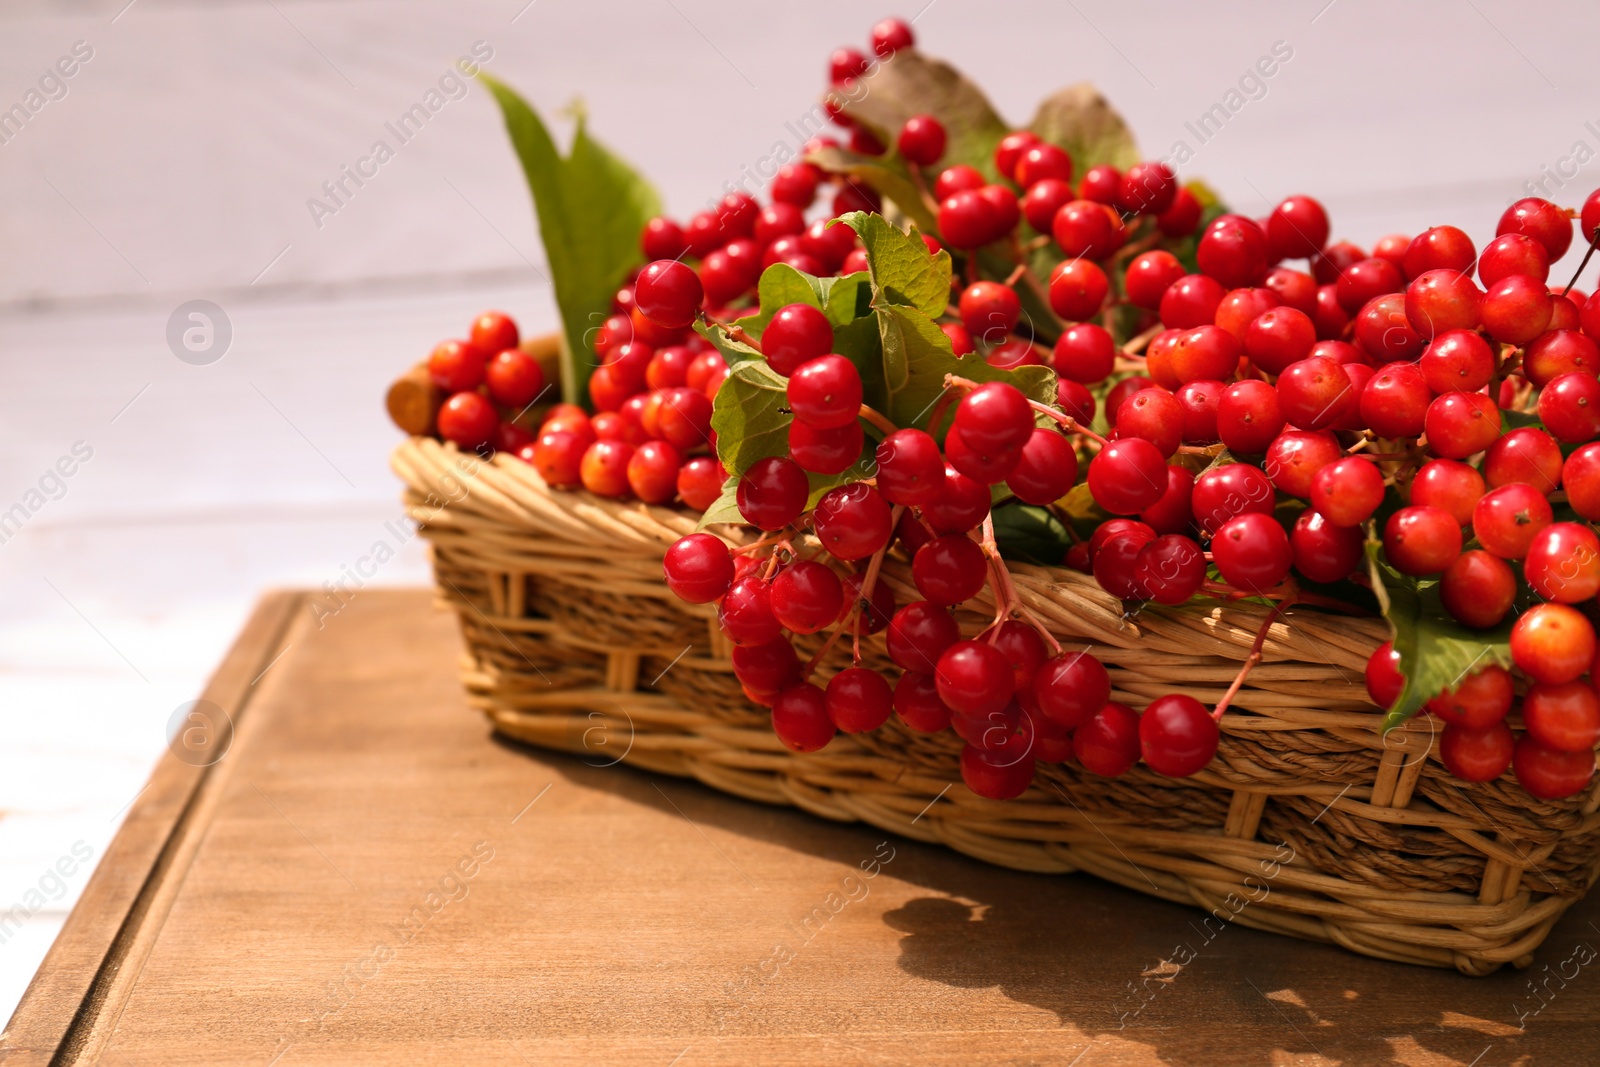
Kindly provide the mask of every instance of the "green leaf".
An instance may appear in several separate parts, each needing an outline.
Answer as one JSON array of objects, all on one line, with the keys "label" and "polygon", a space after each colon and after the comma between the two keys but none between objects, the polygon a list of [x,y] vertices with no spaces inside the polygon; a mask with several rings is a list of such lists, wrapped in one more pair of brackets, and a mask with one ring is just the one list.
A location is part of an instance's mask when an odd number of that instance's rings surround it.
[{"label": "green leaf", "polygon": [[743,524],[745,520],[737,508],[736,493],[739,477],[730,475],[723,485],[720,495],[708,508],[697,524],[696,530],[704,530],[711,525],[723,523]]},{"label": "green leaf", "polygon": [[977,86],[948,64],[913,49],[896,52],[892,57],[880,62],[851,86],[834,91],[846,114],[871,130],[882,144],[892,146],[906,120],[920,113],[937,117],[947,132],[947,146],[939,166],[972,165],[993,182],[999,178],[993,162],[994,149],[1010,129]]},{"label": "green leaf", "polygon": [[1377,598],[1394,631],[1394,644],[1406,684],[1385,717],[1382,728],[1385,732],[1405,722],[1419,711],[1426,702],[1445,690],[1457,687],[1464,678],[1492,664],[1512,667],[1509,639],[1511,619],[1490,630],[1478,631],[1465,628],[1444,609],[1436,581],[1418,582],[1400,575],[1378,559],[1380,543],[1368,542],[1369,569]]},{"label": "green leaf", "polygon": [[[867,379],[864,384],[868,390],[866,403],[885,414],[898,427],[923,426],[940,395],[944,392],[944,377],[950,373],[980,382],[1005,381],[1015,386],[1031,399],[1043,403],[1053,403],[1056,395],[1056,374],[1047,366],[1026,366],[1008,370],[991,366],[977,353],[958,358],[954,356],[950,341],[933,320],[912,307],[900,304],[886,304],[875,307],[882,346],[883,375],[877,380]],[[940,427],[929,427],[929,431],[940,436]]]},{"label": "green leaf", "polygon": [[836,222],[848,225],[858,234],[866,250],[875,305],[894,304],[911,305],[932,319],[942,315],[950,303],[951,259],[948,251],[941,249],[937,255],[930,255],[915,226],[909,233],[900,230],[881,215],[862,212],[854,212],[840,217]]},{"label": "green leaf", "polygon": [[1122,171],[1142,159],[1132,134],[1122,118],[1089,82],[1081,82],[1056,92],[1042,102],[1029,128],[1042,139],[1063,148],[1072,157],[1074,174],[1080,175],[1093,166],[1107,163]]},{"label": "green leaf", "polygon": [[697,322],[695,328],[704,337],[723,355],[725,363],[731,368],[748,361],[763,361],[763,355],[754,348],[731,338],[726,328],[719,324],[708,324]]},{"label": "green leaf", "polygon": [[1064,524],[1048,508],[1018,503],[995,508],[992,513],[996,542],[1003,558],[1046,566],[1060,566],[1073,542]]},{"label": "green leaf", "polygon": [[926,232],[937,233],[937,220],[927,201],[915,185],[903,160],[896,156],[871,157],[839,147],[825,147],[808,154],[804,159],[825,171],[871,189],[890,202]]},{"label": "green leaf", "polygon": [[847,276],[819,278],[800,271],[786,263],[775,263],[764,271],[758,283],[759,308],[756,312],[738,320],[736,324],[758,339],[771,319],[781,307],[797,303],[807,304],[822,311],[837,329],[869,313],[871,293],[869,275],[865,272],[857,272]]},{"label": "green leaf", "polygon": [[762,359],[742,361],[731,368],[730,375],[719,388],[715,399],[711,426],[717,435],[719,458],[732,479],[739,477],[758,459],[788,455],[788,429],[793,417],[786,409],[787,379],[777,373]]},{"label": "green leaf", "polygon": [[538,115],[516,92],[486,74],[479,73],[501,108],[504,121],[532,192],[557,304],[563,321],[562,382],[564,400],[576,403],[587,402],[587,381],[593,366],[586,334],[601,325],[610,313],[612,299],[632,268],[642,262],[638,236],[648,219],[661,213],[660,200],[651,185],[623,161],[588,136],[583,116],[579,116],[570,152],[564,159]]},{"label": "green leaf", "polygon": [[1114,516],[1101,507],[1094,499],[1086,482],[1079,481],[1056,505],[1065,516],[1073,531],[1083,540],[1089,539],[1100,525]]}]

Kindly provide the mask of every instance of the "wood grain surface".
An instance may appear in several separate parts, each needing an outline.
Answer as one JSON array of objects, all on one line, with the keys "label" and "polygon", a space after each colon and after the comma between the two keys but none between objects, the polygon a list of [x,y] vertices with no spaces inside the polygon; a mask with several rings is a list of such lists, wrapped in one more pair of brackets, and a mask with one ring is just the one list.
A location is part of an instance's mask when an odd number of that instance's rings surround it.
[{"label": "wood grain surface", "polygon": [[237,731],[226,757],[204,769],[170,758],[157,770],[0,1041],[0,1063],[15,1064],[627,1063],[671,1067],[705,1063],[1156,1064],[1487,1064],[1592,1062],[1600,993],[1600,907],[1581,904],[1555,930],[1531,971],[1474,978],[1383,963],[1230,925],[1081,876],[1045,877],[992,868],[942,850],[722,796],[696,784],[604,765],[628,738],[594,737],[586,760],[498,743],[458,691],[454,623],[422,593],[367,590],[320,627],[299,594],[267,597],[205,694],[232,715]]}]

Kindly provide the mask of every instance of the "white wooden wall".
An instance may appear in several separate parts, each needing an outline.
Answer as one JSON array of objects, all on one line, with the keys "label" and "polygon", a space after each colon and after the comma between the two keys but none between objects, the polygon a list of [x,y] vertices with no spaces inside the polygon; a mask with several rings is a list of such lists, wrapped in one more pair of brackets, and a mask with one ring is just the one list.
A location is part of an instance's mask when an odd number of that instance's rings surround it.
[{"label": "white wooden wall", "polygon": [[[830,47],[863,42],[877,5],[829,2],[504,0],[399,4],[326,0],[12,2],[0,7],[0,110],[21,102],[74,46],[91,53],[0,151],[0,512],[21,501],[77,442],[93,453],[0,549],[0,913],[22,902],[79,839],[98,856],[162,747],[169,714],[195,695],[262,588],[332,581],[399,516],[380,395],[390,377],[485,306],[504,307],[535,331],[554,323],[527,191],[483,89],[451,101],[319,227],[306,205],[477,42],[494,53],[485,66],[551,113],[582,96],[597,135],[655,178],[673,212],[686,215],[773,148],[821,90]],[[1361,241],[1450,221],[1485,239],[1504,205],[1541,177],[1560,202],[1575,205],[1600,181],[1600,68],[1591,59],[1600,10],[1578,2],[1532,7],[1503,0],[1195,4],[914,0],[921,44],[976,76],[1006,116],[1025,122],[1037,97],[1072,80],[1093,79],[1125,113],[1153,155],[1186,141],[1194,157],[1183,167],[1253,214],[1289,192],[1321,196],[1340,234]],[[8,1013],[87,875],[80,871],[21,931],[0,944],[0,1011]],[[175,359],[164,337],[172,310],[192,298],[216,301],[232,322],[233,342],[221,360],[199,367]],[[1205,143],[1187,129],[1279,42],[1293,53]],[[374,580],[386,584],[424,582],[425,558],[413,543]]]}]

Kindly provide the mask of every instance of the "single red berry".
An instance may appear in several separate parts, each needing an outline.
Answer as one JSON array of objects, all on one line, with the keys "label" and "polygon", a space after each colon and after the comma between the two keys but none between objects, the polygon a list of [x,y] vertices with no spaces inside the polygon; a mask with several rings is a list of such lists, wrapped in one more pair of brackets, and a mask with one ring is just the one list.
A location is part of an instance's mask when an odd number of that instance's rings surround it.
[{"label": "single red berry", "polygon": [[1513,770],[1522,788],[1537,799],[1558,800],[1581,793],[1589,784],[1595,771],[1595,761],[1593,752],[1565,752],[1542,745],[1530,735],[1525,735],[1516,742],[1512,762]]},{"label": "single red berry", "polygon": [[1147,161],[1133,164],[1124,175],[1118,194],[1117,205],[1125,211],[1148,215],[1159,215],[1171,207],[1178,192],[1176,177],[1167,164],[1157,161]]},{"label": "single red berry", "polygon": [[825,696],[821,689],[809,683],[800,683],[784,690],[779,694],[772,708],[772,720],[775,733],[783,744],[791,750],[802,753],[814,752],[826,746],[836,734],[836,726],[827,713]]},{"label": "single red berry", "polygon": [[1263,453],[1281,433],[1285,425],[1277,390],[1267,383],[1256,379],[1247,379],[1227,385],[1217,403],[1217,433],[1222,442],[1234,453],[1253,455]]},{"label": "single red berry", "polygon": [[819,429],[797,419],[790,423],[788,438],[789,457],[804,470],[825,475],[841,474],[857,463],[861,456],[865,438],[859,421],[831,429]]},{"label": "single red berry", "polygon": [[1167,288],[1186,274],[1180,261],[1170,252],[1158,249],[1140,254],[1129,262],[1124,278],[1124,289],[1129,300],[1138,306],[1150,310],[1156,310]]},{"label": "single red berry", "polygon": [[448,398],[441,407],[436,418],[436,423],[441,436],[464,450],[474,451],[490,443],[499,427],[500,419],[492,404],[478,392],[457,392]]},{"label": "single red berry", "polygon": [[1438,508],[1425,506],[1412,506],[1395,511],[1386,522],[1383,534],[1384,553],[1390,565],[1403,574],[1421,576],[1441,573],[1453,563],[1461,553],[1462,543],[1461,528],[1450,514]]},{"label": "single red berry", "polygon": [[1568,501],[1578,515],[1591,521],[1600,520],[1600,443],[1580,446],[1566,459],[1562,469],[1560,481],[1567,493]]},{"label": "single red berry", "polygon": [[1405,253],[1403,267],[1407,277],[1415,279],[1430,271],[1443,269],[1469,273],[1477,257],[1475,247],[1469,236],[1457,227],[1445,225],[1430,228],[1412,240]]},{"label": "single red berry", "polygon": [[1292,562],[1292,552],[1288,535],[1273,517],[1257,512],[1244,512],[1227,521],[1217,530],[1211,542],[1213,560],[1224,581],[1237,588],[1256,593],[1264,592],[1280,584],[1288,575]]},{"label": "single red berry", "polygon": [[1365,669],[1365,682],[1367,691],[1372,701],[1381,708],[1390,708],[1399,697],[1406,681],[1400,669],[1401,662],[1399,653],[1393,648],[1393,641],[1388,641],[1379,646],[1371,655]]},{"label": "single red berry", "polygon": [[684,458],[677,447],[664,440],[652,440],[638,445],[628,460],[626,476],[630,488],[636,497],[647,504],[662,505],[669,503],[677,496],[677,477]]},{"label": "single red berry", "polygon": [[1452,270],[1433,270],[1425,273],[1411,282],[1406,291],[1404,306],[1409,325],[1424,341],[1454,330],[1475,330],[1479,323],[1483,294],[1466,274]]},{"label": "single red berry", "polygon": [[1317,339],[1317,331],[1310,317],[1302,311],[1289,307],[1279,306],[1262,312],[1246,326],[1242,340],[1245,353],[1257,367],[1271,374],[1281,374],[1294,363],[1307,358]]},{"label": "single red berry", "polygon": [[1439,396],[1431,402],[1426,412],[1424,424],[1429,451],[1444,458],[1462,459],[1487,449],[1501,434],[1501,419],[1499,409],[1492,398],[1480,393],[1451,392]]},{"label": "single red berry", "polygon": [[704,296],[701,280],[689,266],[674,260],[657,260],[647,265],[640,273],[635,283],[635,296],[638,308],[644,316],[657,325],[669,329],[686,327],[694,321]]},{"label": "single red berry", "polygon": [[1485,481],[1477,470],[1461,462],[1450,460],[1433,460],[1423,465],[1413,478],[1410,491],[1410,503],[1417,505],[1426,505],[1441,508],[1451,515],[1459,525],[1465,526],[1472,521],[1474,509],[1485,490]]},{"label": "single red berry", "polygon": [[1449,772],[1459,779],[1469,782],[1491,781],[1505,772],[1512,764],[1515,739],[1509,727],[1503,721],[1481,729],[1469,729],[1457,726],[1447,726],[1440,737],[1439,752],[1441,761]]},{"label": "single red berry", "polygon": [[1584,615],[1574,608],[1564,604],[1542,603],[1529,608],[1520,615],[1512,628],[1510,646],[1513,662],[1522,672],[1538,682],[1557,684],[1575,680],[1589,670],[1595,657],[1596,641],[1594,627]]},{"label": "single red berry", "polygon": [[1307,430],[1314,430],[1334,425],[1357,407],[1357,397],[1343,368],[1331,360],[1319,356],[1299,361],[1285,368],[1277,384],[1282,413],[1289,423]]},{"label": "single red berry", "polygon": [[1535,487],[1522,483],[1512,483],[1488,491],[1475,504],[1472,516],[1473,533],[1483,548],[1495,555],[1507,560],[1520,560],[1525,556],[1535,536],[1553,522],[1553,511],[1547,499]]},{"label": "single red berry", "polygon": [[1166,489],[1166,462],[1160,451],[1151,443],[1138,437],[1111,441],[1091,460],[1088,469],[1087,482],[1093,499],[1112,514],[1123,515],[1135,514],[1158,502]]},{"label": "single red berry", "polygon": [[759,645],[767,643],[779,635],[782,626],[771,610],[770,583],[753,573],[736,579],[720,601],[718,617],[719,627],[732,643],[739,645]]},{"label": "single red berry", "polygon": [[1314,508],[1301,512],[1290,534],[1294,570],[1312,582],[1331,583],[1343,580],[1363,565],[1365,537],[1360,528],[1335,525]]},{"label": "single red berry", "polygon": [[1550,260],[1547,252],[1541,243],[1523,234],[1509,233],[1497,237],[1486,246],[1478,262],[1479,279],[1486,289],[1506,278],[1515,275],[1523,275],[1542,282],[1548,278]]},{"label": "single red berry", "polygon": [[963,748],[960,758],[960,768],[964,784],[979,796],[994,800],[1008,800],[1020,796],[1031,784],[1036,768],[1036,760],[1018,743],[1008,743],[993,749],[987,749],[969,744]]},{"label": "single red berry", "polygon": [[1132,767],[1140,757],[1140,729],[1139,716],[1131,708],[1119,703],[1107,702],[1073,732],[1073,750],[1075,758],[1088,772],[1105,777],[1118,777]]},{"label": "single red berry", "polygon": [[1349,314],[1354,315],[1375,298],[1388,294],[1399,294],[1404,287],[1404,276],[1396,265],[1385,259],[1372,257],[1353,264],[1342,271],[1335,284],[1338,303]]},{"label": "single red berry", "polygon": [[837,559],[851,561],[871,556],[886,545],[893,531],[890,507],[877,490],[863,482],[854,482],[830,490],[820,498],[812,515],[815,531],[824,548]]},{"label": "single red berry", "polygon": [[1070,181],[1073,169],[1073,163],[1068,153],[1053,144],[1037,143],[1024,149],[1018,157],[1011,174],[1018,186],[1026,189],[1038,181],[1045,179]]},{"label": "single red berry", "polygon": [[1483,328],[1495,339],[1509,344],[1522,345],[1533,340],[1548,328],[1553,313],[1548,289],[1543,282],[1524,275],[1511,275],[1492,285],[1482,299],[1480,315]]},{"label": "single red berry", "polygon": [[1034,675],[1032,693],[1041,713],[1060,726],[1071,729],[1085,722],[1110,699],[1111,685],[1107,671],[1097,658],[1085,651],[1068,651],[1046,661]]},{"label": "single red berry", "polygon": [[1184,276],[1171,284],[1161,298],[1159,313],[1163,325],[1177,329],[1190,329],[1212,324],[1217,309],[1227,289],[1215,279],[1201,274]]},{"label": "single red berry", "polygon": [[1102,259],[1113,251],[1118,241],[1119,221],[1114,212],[1105,205],[1086,200],[1074,200],[1061,206],[1052,222],[1051,232],[1066,258]]},{"label": "single red berry", "polygon": [[787,401],[795,417],[818,429],[835,429],[855,422],[861,409],[863,390],[861,377],[854,364],[842,356],[829,354],[809,361],[794,371],[787,384]]},{"label": "single red berry", "polygon": [[788,637],[779,636],[763,644],[751,646],[734,646],[731,656],[735,676],[743,685],[761,692],[777,693],[800,680],[801,663]]},{"label": "single red berry", "polygon": [[927,672],[907,670],[902,674],[894,689],[894,709],[904,723],[913,729],[925,733],[939,733],[951,724],[951,712],[938,695],[937,686],[930,668]]},{"label": "single red berry", "polygon": [[1535,534],[1524,557],[1523,575],[1534,594],[1545,600],[1566,604],[1576,604],[1593,599],[1600,590],[1600,539],[1587,525],[1571,522],[1558,522],[1546,526]]},{"label": "single red berry", "polygon": [[495,353],[517,348],[520,338],[517,326],[511,317],[500,311],[489,311],[481,314],[473,321],[469,336],[471,343],[486,352]]},{"label": "single red berry", "polygon": [[1453,688],[1447,688],[1428,701],[1427,710],[1448,724],[1473,729],[1481,729],[1504,720],[1510,710],[1515,695],[1513,679],[1509,671],[1496,664],[1491,664],[1457,681]]},{"label": "single red berry", "polygon": [[1021,310],[1020,301],[1014,289],[1000,283],[989,281],[978,281],[964,289],[959,299],[958,306],[964,327],[970,334],[987,339],[997,339],[1006,335],[1017,325]]},{"label": "single red berry", "polygon": [[840,731],[851,734],[871,731],[883,725],[892,713],[893,694],[889,684],[878,672],[862,667],[853,667],[840,671],[830,679],[825,690],[825,709],[830,719]]},{"label": "single red berry", "polygon": [[1223,215],[1208,226],[1197,247],[1196,260],[1202,272],[1214,278],[1229,288],[1255,285],[1264,276],[1268,263],[1267,238],[1255,221],[1237,215]]},{"label": "single red berry", "polygon": [[777,530],[794,522],[804,510],[809,493],[809,481],[804,470],[791,460],[783,457],[769,457],[754,462],[737,485],[736,502],[741,515],[746,521],[763,530]]},{"label": "single red berry", "polygon": [[[1017,498],[1025,503],[1043,506],[1052,503],[1066,494],[1077,481],[1078,460],[1072,445],[1063,435],[1053,430],[1036,427],[1022,449],[1020,459],[1006,479],[1007,486]],[[879,480],[882,486],[881,466]]]},{"label": "single red berry", "polygon": [[520,408],[532,402],[544,387],[544,375],[539,363],[521,349],[511,348],[501,352],[488,362],[484,372],[491,396],[498,402],[509,407]]},{"label": "single red berry", "polygon": [[1313,257],[1321,251],[1330,233],[1330,224],[1325,208],[1312,197],[1300,195],[1287,198],[1274,209],[1266,222],[1266,235],[1273,259]]},{"label": "single red berry", "polygon": [[1564,210],[1547,200],[1539,198],[1525,198],[1509,206],[1501,217],[1496,230],[1497,236],[1509,233],[1520,233],[1542,243],[1552,262],[1559,260],[1566,252],[1572,240],[1573,221]]},{"label": "single red berry", "polygon": [[905,122],[900,131],[897,142],[899,153],[912,163],[928,167],[936,162],[945,154],[947,138],[944,126],[933,115],[921,114],[913,116]]},{"label": "single red berry", "polygon": [[794,563],[780,572],[772,581],[770,589],[770,604],[773,614],[784,628],[798,634],[815,633],[835,622],[843,606],[843,585],[832,569],[816,561],[802,560]]},{"label": "single red berry", "polygon": [[676,222],[665,217],[658,216],[648,221],[641,235],[641,248],[647,260],[677,259],[688,250],[684,229]]},{"label": "single red berry", "polygon": [[674,594],[689,603],[708,603],[717,599],[727,592],[734,578],[733,559],[725,543],[711,534],[695,533],[679,539],[666,552],[663,562],[666,583]]},{"label": "single red berry", "polygon": [[1337,526],[1358,527],[1371,517],[1383,500],[1385,489],[1383,473],[1374,462],[1359,456],[1350,456],[1325,466],[1312,479],[1311,502],[1314,509]]},{"label": "single red berry", "polygon": [[1206,560],[1198,544],[1189,537],[1178,534],[1164,534],[1141,546],[1135,561],[1135,582],[1144,588],[1150,598],[1162,604],[1175,605],[1184,603],[1198,592],[1206,576]]},{"label": "single red berry", "polygon": [[1557,440],[1570,444],[1588,442],[1600,436],[1600,381],[1593,375],[1581,372],[1572,372],[1555,377],[1541,390],[1537,406],[1540,419],[1544,426]]},{"label": "single red berry", "polygon": [[1162,234],[1171,238],[1180,238],[1190,236],[1198,227],[1203,211],[1200,201],[1188,187],[1179,187],[1171,206],[1157,217],[1157,225]]},{"label": "single red berry", "polygon": [[949,609],[929,601],[916,601],[896,612],[885,633],[886,650],[893,661],[905,670],[932,673],[944,651],[960,639],[959,628]]},{"label": "single red berry", "polygon": [[1217,724],[1205,707],[1198,700],[1186,694],[1172,693],[1154,700],[1139,718],[1140,749],[1145,763],[1158,773],[1171,777],[1186,777],[1192,775],[1210,763],[1216,752],[1220,736]]},{"label": "single red berry", "polygon": [[948,647],[940,657],[934,674],[940,698],[954,711],[971,716],[984,716],[1001,710],[1010,702],[1014,689],[1013,671],[1003,655],[991,645],[982,641],[964,640]]},{"label": "single red berry", "polygon": [[575,488],[581,485],[581,462],[584,452],[591,441],[575,433],[559,430],[544,430],[534,444],[523,449],[522,457],[531,463],[540,477],[547,485],[558,488]]},{"label": "single red berry", "polygon": [[1488,629],[1498,625],[1510,609],[1518,589],[1516,577],[1508,564],[1497,556],[1480,549],[1473,549],[1462,553],[1443,573],[1439,586],[1440,597],[1446,609],[1456,620],[1472,629]]},{"label": "single red berry", "polygon": [[789,376],[806,363],[830,352],[833,344],[832,325],[821,311],[808,304],[797,303],[780,307],[761,335],[762,351],[769,365],[779,374]]},{"label": "single red berry", "polygon": [[489,355],[487,351],[468,341],[451,340],[443,342],[434,349],[428,361],[429,377],[438,388],[447,393],[471,392],[483,383],[485,370]]},{"label": "single red berry", "polygon": [[1109,280],[1100,266],[1087,259],[1078,258],[1063,261],[1051,271],[1048,286],[1048,297],[1053,311],[1064,319],[1074,322],[1086,320],[1099,313],[1105,302],[1110,290]]},{"label": "single red berry", "polygon": [[1232,463],[1208,469],[1196,477],[1190,502],[1196,522],[1204,533],[1213,534],[1234,517],[1248,512],[1272,515],[1275,503],[1274,488],[1266,475],[1258,468],[1246,464]]},{"label": "single red berry", "polygon": [[1107,379],[1114,369],[1117,347],[1110,333],[1095,323],[1079,323],[1067,327],[1055,345],[1052,364],[1059,375],[1072,381],[1087,384],[1094,384]]}]

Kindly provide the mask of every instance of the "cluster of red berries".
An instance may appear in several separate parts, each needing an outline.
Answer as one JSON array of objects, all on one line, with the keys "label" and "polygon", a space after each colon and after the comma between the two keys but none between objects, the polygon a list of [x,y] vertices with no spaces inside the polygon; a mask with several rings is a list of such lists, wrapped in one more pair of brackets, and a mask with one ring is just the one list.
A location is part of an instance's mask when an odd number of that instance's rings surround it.
[{"label": "cluster of red berries", "polygon": [[613,315],[596,334],[593,348],[600,362],[588,381],[593,414],[574,404],[558,404],[547,413],[534,443],[521,453],[551,487],[584,489],[608,498],[634,497],[649,504],[664,505],[679,500],[694,510],[704,510],[719,497],[727,475],[717,457],[711,422],[714,395],[729,373],[725,361],[704,339],[681,326],[663,327],[637,312],[631,283],[616,295]]},{"label": "cluster of red berries", "polygon": [[544,391],[544,373],[536,359],[519,348],[519,329],[513,320],[502,312],[488,310],[472,322],[467,339],[443,341],[433,350],[427,364],[429,378],[445,397],[435,419],[440,436],[467,450],[499,450],[514,453],[532,441],[530,433],[514,419]]},{"label": "cluster of red berries", "polygon": [[[776,339],[770,325],[760,341],[774,369],[789,365],[788,398],[794,414],[788,455],[759,459],[739,479],[736,502],[743,518],[766,535],[736,551],[708,532],[689,535],[671,546],[663,563],[667,584],[688,603],[717,603],[720,628],[734,645],[733,668],[749,699],[772,708],[774,730],[787,747],[804,753],[823,748],[836,734],[875,730],[895,714],[910,728],[932,734],[951,728],[964,742],[960,763],[963,779],[975,793],[1000,800],[1017,796],[1031,784],[1038,761],[1074,760],[1095,774],[1120,775],[1140,759],[1164,775],[1188,776],[1211,762],[1219,732],[1209,712],[1194,698],[1176,693],[1154,702],[1142,715],[1111,699],[1110,674],[1092,654],[1063,648],[1019,601],[996,547],[990,513],[991,486],[999,485],[1024,502],[1054,502],[1077,481],[1078,463],[1072,444],[1060,431],[1036,425],[1036,412],[1050,412],[1007,383],[954,379],[952,396],[960,394],[943,447],[923,428],[894,428],[876,445],[875,477],[829,488],[808,511],[809,473],[838,473],[827,452],[808,442],[862,415],[860,382],[850,362],[827,352],[832,333],[822,316],[804,304],[782,308],[772,323],[807,321],[808,358],[794,365],[789,332]],[[895,543],[909,556],[918,599],[901,607],[878,577],[884,555]],[[980,595],[988,585],[996,602],[993,623],[964,638],[952,609]],[[835,640],[853,634],[857,661],[819,687],[808,679]],[[860,665],[860,637],[881,631],[898,678]],[[791,639],[833,627],[833,634],[804,664]],[[795,542],[809,529],[821,551],[803,555]],[[849,568],[843,577],[825,558]]]},{"label": "cluster of red berries", "polygon": [[[993,368],[1051,365],[1059,378],[1055,405],[1034,402],[1011,384],[954,376],[921,426],[897,426],[865,405],[858,367],[835,351],[829,318],[805,303],[776,309],[753,347],[787,383],[788,454],[758,460],[737,481],[738,512],[764,535],[737,550],[707,532],[677,541],[664,560],[668,586],[690,603],[715,603],[745,694],[770,708],[782,742],[804,753],[898,717],[916,731],[954,730],[963,740],[962,777],[977,794],[1004,799],[1027,789],[1038,761],[1071,761],[1094,774],[1119,775],[1140,761],[1166,776],[1193,775],[1215,756],[1221,719],[1255,657],[1215,709],[1175,692],[1138,711],[1113,700],[1107,669],[1087,652],[1065,651],[1020,601],[994,541],[992,500],[1053,506],[1082,480],[1103,518],[1066,559],[1130,604],[1255,599],[1342,609],[1340,585],[1370,585],[1365,544],[1378,539],[1389,576],[1431,596],[1490,648],[1510,615],[1508,669],[1491,664],[1455,680],[1425,705],[1444,725],[1438,754],[1457,778],[1486,782],[1512,769],[1529,794],[1571,797],[1591,782],[1600,734],[1600,671],[1594,624],[1600,575],[1600,349],[1600,297],[1548,286],[1550,269],[1572,243],[1575,217],[1592,246],[1600,220],[1600,192],[1575,213],[1533,197],[1510,206],[1483,252],[1453,225],[1382,238],[1368,251],[1331,236],[1327,211],[1311,196],[1288,197],[1264,219],[1209,212],[1162,162],[1076,169],[1068,152],[1023,130],[1002,139],[992,160],[999,182],[962,163],[936,170],[949,138],[934,116],[909,119],[891,148],[830,104],[856,152],[899,155],[939,232],[922,236],[931,255],[948,246],[959,268],[941,327],[957,356],[975,352]],[[640,239],[649,263],[622,292],[597,342],[592,445],[573,429],[584,413],[562,407],[544,428],[566,458],[582,441],[582,461],[534,460],[552,483],[626,493],[625,465],[592,451],[625,433],[690,448],[689,426],[714,450],[709,400],[729,370],[689,329],[742,315],[765,268],[780,262],[817,277],[868,269],[867,255],[839,214],[878,208],[877,194],[797,161],[773,178],[770,206],[737,192],[682,225],[654,218]],[[1394,707],[1404,687],[1397,653],[1385,644],[1368,664],[1368,691],[1379,706]],[[920,599],[901,607],[877,576],[886,552],[906,554]],[[855,663],[819,687],[810,677],[840,637],[853,636]],[[988,591],[995,619],[979,633],[962,635],[953,610]],[[881,631],[898,677],[861,666],[860,637]],[[707,478],[672,487],[692,507],[710,503],[723,473],[707,455]],[[887,19],[872,34],[879,59],[913,45],[909,26]],[[829,60],[836,88],[872,69],[865,53],[841,48]],[[829,488],[809,507],[814,478],[842,475],[869,454],[873,475]],[[833,628],[804,664],[792,638]],[[806,221],[820,187],[838,182],[830,211]],[[1102,405],[1106,435],[1090,429]]]}]

